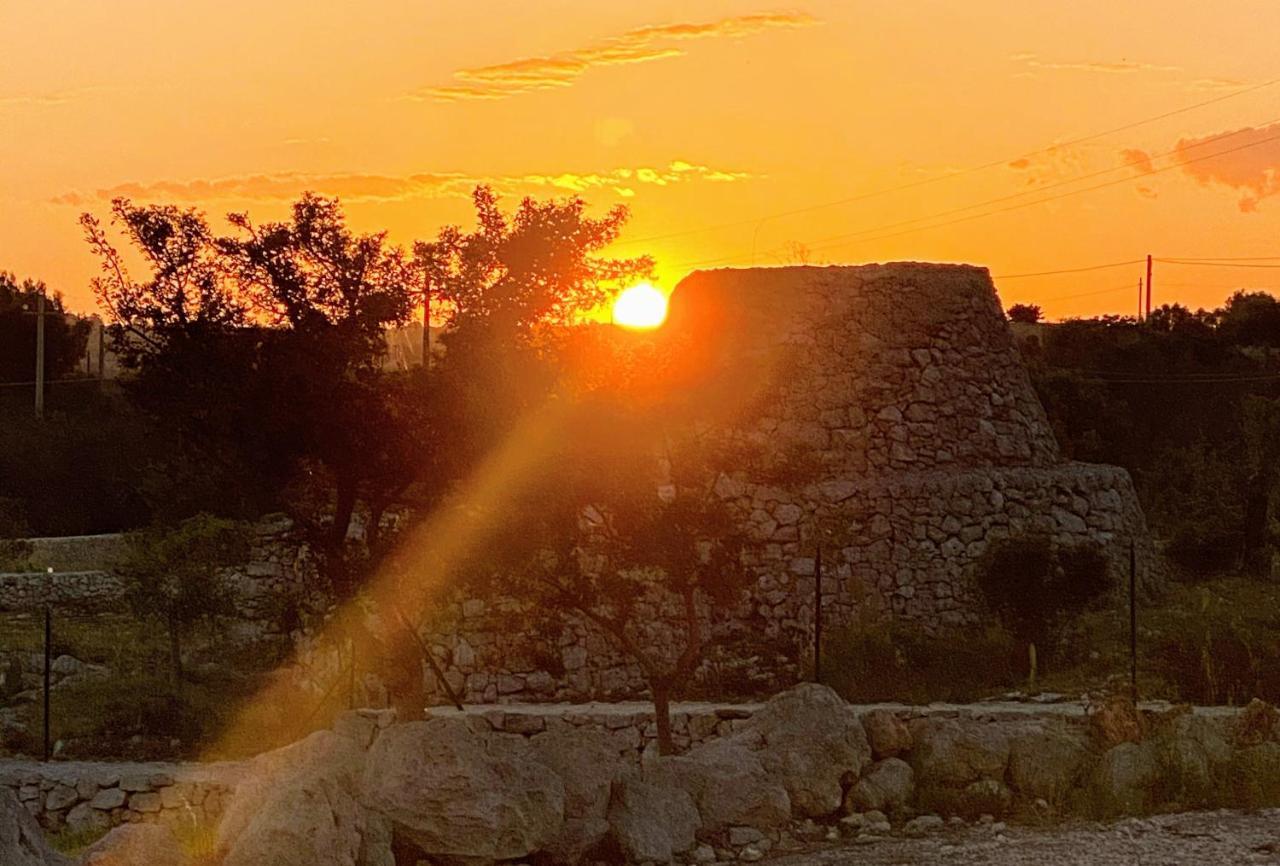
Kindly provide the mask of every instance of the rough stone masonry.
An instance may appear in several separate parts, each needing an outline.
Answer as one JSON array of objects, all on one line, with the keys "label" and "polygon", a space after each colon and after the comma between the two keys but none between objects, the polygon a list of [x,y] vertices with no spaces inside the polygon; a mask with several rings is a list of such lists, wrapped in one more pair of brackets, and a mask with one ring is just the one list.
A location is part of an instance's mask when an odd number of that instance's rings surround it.
[{"label": "rough stone masonry", "polygon": [[[697,349],[691,361],[719,369],[724,392],[741,395],[741,433],[806,468],[782,483],[741,475],[721,478],[718,492],[748,512],[756,583],[744,604],[715,626],[793,639],[812,629],[816,549],[822,540],[824,621],[835,627],[854,618],[899,618],[929,630],[971,622],[980,614],[971,579],[974,563],[993,539],[1025,533],[1044,534],[1059,544],[1088,539],[1101,545],[1117,577],[1127,574],[1130,544],[1135,546],[1141,587],[1158,580],[1158,563],[1130,477],[1122,468],[1064,461],[1027,374],[987,270],[970,266],[902,263],[848,267],[788,267],[694,272],[674,289],[667,329]],[[432,639],[448,678],[467,700],[571,700],[633,696],[643,691],[642,677],[586,629],[569,629],[552,651],[558,664],[538,664],[538,654],[511,654],[482,601],[460,599],[441,620]]]}]

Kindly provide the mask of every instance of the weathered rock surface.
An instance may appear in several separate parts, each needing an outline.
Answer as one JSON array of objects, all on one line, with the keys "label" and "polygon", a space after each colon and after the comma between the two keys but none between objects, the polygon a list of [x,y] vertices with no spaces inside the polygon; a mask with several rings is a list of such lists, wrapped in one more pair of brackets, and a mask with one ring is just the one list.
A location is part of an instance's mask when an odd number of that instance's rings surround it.
[{"label": "weathered rock surface", "polygon": [[1102,815],[1138,814],[1145,809],[1160,773],[1159,756],[1156,747],[1149,743],[1120,743],[1105,752],[1092,773],[1090,788],[1094,808]]},{"label": "weathered rock surface", "polygon": [[983,778],[999,779],[1003,777],[1010,753],[1009,736],[1004,727],[970,719],[917,719],[912,726],[914,744],[911,761],[919,784],[963,786]]},{"label": "weathered rock surface", "polygon": [[1061,807],[1072,789],[1079,784],[1090,756],[1090,745],[1086,733],[1078,727],[1055,724],[1026,726],[1011,737],[1008,776],[1014,791],[1028,800],[1042,799],[1056,807]]},{"label": "weathered rock surface", "polygon": [[1188,712],[1172,720],[1153,740],[1158,754],[1161,781],[1159,793],[1163,801],[1159,805],[1177,804],[1182,807],[1202,806],[1221,796],[1221,790],[1233,752],[1228,727],[1224,720],[1194,715]]},{"label": "weathered rock surface", "polygon": [[0,788],[0,863],[4,866],[63,866],[67,862],[49,847],[34,817],[24,808],[13,794]]},{"label": "weathered rock surface", "polygon": [[939,811],[945,814],[969,814],[974,812],[974,790],[969,787],[982,780],[1002,781],[1010,756],[1009,736],[1006,728],[973,719],[916,719],[912,724],[913,748],[909,761],[915,773],[918,802],[921,808]]},{"label": "weathered rock surface", "polygon": [[608,832],[607,812],[613,783],[622,775],[624,768],[616,749],[607,735],[601,732],[559,729],[538,734],[530,740],[531,758],[554,772],[564,785],[564,821],[558,833],[542,849],[558,862],[575,863],[588,851],[603,840]]},{"label": "weathered rock surface", "polygon": [[1280,744],[1273,742],[1264,742],[1254,746],[1250,746],[1236,752],[1227,771],[1230,788],[1239,802],[1250,805],[1272,805],[1280,803]]},{"label": "weathered rock surface", "polygon": [[170,829],[158,824],[133,823],[119,826],[85,850],[79,859],[80,866],[185,866],[187,858],[178,840]]},{"label": "weathered rock surface", "polygon": [[364,803],[389,820],[395,829],[428,855],[496,860],[524,857],[552,843],[560,833],[565,814],[565,785],[558,776],[534,760],[528,748],[493,749],[461,719],[441,718],[392,726],[382,733],[368,753],[362,785]]},{"label": "weathered rock surface", "polygon": [[696,833],[700,826],[699,813],[688,793],[678,788],[656,784],[632,776],[616,785],[608,814],[608,820],[615,839],[629,862],[643,863],[647,862],[668,863],[675,855],[692,849],[696,842]]},{"label": "weathered rock surface", "polygon": [[912,745],[911,733],[906,723],[890,710],[884,709],[875,709],[862,714],[862,721],[874,758],[878,760],[900,756],[910,750]]},{"label": "weathered rock surface", "polygon": [[748,721],[742,732],[732,739],[757,751],[764,769],[786,789],[796,816],[820,817],[834,813],[841,806],[846,780],[858,777],[870,761],[871,751],[861,720],[831,688],[806,682],[776,696]]},{"label": "weathered rock surface", "polygon": [[862,812],[875,811],[890,813],[899,812],[908,805],[914,793],[914,772],[908,763],[896,757],[882,760],[874,764],[867,772],[850,790],[847,798],[846,811]]},{"label": "weathered rock surface", "polygon": [[645,768],[645,779],[687,791],[696,805],[704,826],[709,832],[736,825],[764,828],[780,827],[791,818],[791,802],[785,785],[766,770],[758,755],[739,742],[722,740],[700,746],[684,756],[660,758]]},{"label": "weathered rock surface", "polygon": [[237,789],[218,829],[217,848],[223,857],[221,866],[259,866],[268,862],[276,866],[390,866],[390,849],[370,844],[383,838],[377,817],[369,815],[357,799],[359,775],[365,753],[349,738],[330,731],[319,731],[294,744],[258,757]]}]

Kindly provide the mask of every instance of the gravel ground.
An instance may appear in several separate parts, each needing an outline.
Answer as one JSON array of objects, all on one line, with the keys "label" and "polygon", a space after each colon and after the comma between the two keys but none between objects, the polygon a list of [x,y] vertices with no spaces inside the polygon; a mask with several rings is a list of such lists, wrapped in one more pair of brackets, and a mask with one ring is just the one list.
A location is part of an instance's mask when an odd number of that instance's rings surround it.
[{"label": "gravel ground", "polygon": [[1049,828],[1009,827],[997,833],[985,826],[943,829],[928,837],[912,839],[892,837],[841,843],[826,850],[769,859],[769,866],[889,866],[893,864],[925,864],[1007,866],[1140,866],[1217,866],[1221,864],[1280,864],[1280,808],[1250,812],[1224,811],[1175,814],[1146,819],[1132,819],[1110,824],[1075,824]]}]

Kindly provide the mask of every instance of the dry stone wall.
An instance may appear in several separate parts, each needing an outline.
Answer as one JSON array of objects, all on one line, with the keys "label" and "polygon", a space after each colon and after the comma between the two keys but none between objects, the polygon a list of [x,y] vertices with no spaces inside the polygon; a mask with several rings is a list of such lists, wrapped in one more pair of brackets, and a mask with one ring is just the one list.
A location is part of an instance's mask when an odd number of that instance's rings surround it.
[{"label": "dry stone wall", "polygon": [[[1153,702],[1136,707],[1124,701],[907,706],[846,704],[827,688],[805,683],[762,704],[677,704],[671,709],[680,738],[675,756],[659,756],[651,740],[652,708],[641,705],[505,705],[433,710],[426,721],[397,726],[391,711],[355,710],[340,716],[329,731],[249,761],[205,764],[149,764],[0,762],[0,781],[47,830],[98,833],[123,823],[160,823],[175,827],[216,829],[219,839],[274,838],[273,834],[236,833],[249,810],[273,827],[341,826],[350,808],[330,781],[365,787],[361,802],[375,810],[387,800],[368,795],[409,761],[418,769],[387,785],[404,805],[389,816],[402,829],[444,820],[454,841],[473,825],[460,817],[482,816],[494,833],[524,833],[542,821],[616,837],[630,861],[664,862],[697,842],[735,849],[819,822],[845,836],[886,835],[892,826],[907,836],[952,817],[989,822],[1002,816],[1105,817],[1180,808],[1257,807],[1280,804],[1275,768],[1280,760],[1280,717],[1271,706],[1196,708]],[[636,784],[653,789],[655,804],[691,797],[689,838],[661,856],[643,856],[627,847],[633,823],[614,809]],[[551,778],[562,779],[566,797],[552,815],[494,807],[495,800],[517,798]],[[575,823],[574,809],[601,809],[592,828]],[[560,837],[540,832],[517,858]],[[809,827],[815,838],[831,838],[829,829]],[[506,785],[513,775],[522,782],[514,791]],[[264,856],[235,862],[275,862]],[[351,764],[373,768],[362,775]]]},{"label": "dry stone wall", "polygon": [[[126,585],[113,568],[125,551],[123,534],[29,539],[33,552],[28,558],[33,571],[0,573],[0,611],[28,611],[50,604],[61,610],[93,610],[114,607],[122,603]],[[243,566],[227,574],[233,588],[237,614],[247,621],[266,621],[278,619],[283,603],[300,597],[314,581],[309,580],[315,565],[288,519],[279,515],[266,517],[257,524],[249,559]]]},{"label": "dry stone wall", "polygon": [[206,764],[125,763],[0,761],[0,788],[8,788],[46,830],[97,833],[124,823],[159,822],[175,827],[206,827],[217,821],[243,773],[243,765],[236,763]]},{"label": "dry stone wall", "polygon": [[[1064,461],[1033,389],[985,268],[907,263],[854,267],[723,270],[695,273],[678,285],[671,298],[671,344],[739,403],[735,432],[797,468],[780,483],[741,473],[720,478],[718,494],[739,506],[754,542],[749,553],[757,578],[747,600],[709,624],[719,636],[735,633],[759,645],[744,665],[769,667],[769,641],[780,647],[806,643],[812,630],[817,545],[823,542],[824,619],[834,627],[857,618],[907,620],[928,631],[974,622],[981,615],[973,587],[973,567],[991,540],[1022,534],[1041,534],[1060,546],[1088,540],[1099,545],[1117,578],[1127,573],[1130,544],[1136,549],[1140,586],[1153,587],[1162,573],[1131,480],[1122,468]],[[459,601],[442,615],[431,636],[446,679],[467,700],[574,700],[641,695],[644,679],[597,634],[575,623],[553,645],[522,652],[501,619],[475,599]],[[802,662],[793,655],[791,676]]]}]

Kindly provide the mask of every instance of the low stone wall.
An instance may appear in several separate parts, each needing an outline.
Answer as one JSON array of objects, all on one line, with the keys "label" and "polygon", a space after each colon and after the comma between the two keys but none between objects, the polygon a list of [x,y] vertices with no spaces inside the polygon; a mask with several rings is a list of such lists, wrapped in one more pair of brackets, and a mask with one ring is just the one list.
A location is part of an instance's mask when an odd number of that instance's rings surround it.
[{"label": "low stone wall", "polygon": [[0,610],[33,610],[50,604],[60,608],[95,609],[112,606],[120,601],[124,592],[124,582],[117,576],[107,571],[96,570],[79,572],[55,572],[51,574],[43,572],[0,573]]},{"label": "low stone wall", "polygon": [[33,550],[29,558],[34,569],[41,571],[51,568],[58,572],[71,572],[94,571],[109,569],[125,552],[124,535],[117,533],[80,536],[48,537],[27,539]]},{"label": "low stone wall", "polygon": [[47,831],[56,832],[64,828],[87,832],[102,831],[122,823],[158,821],[174,826],[207,826],[217,821],[245,768],[239,763],[205,764],[57,762],[0,761],[0,787],[9,788]]},{"label": "low stone wall", "polygon": [[[0,611],[34,610],[48,603],[62,609],[100,609],[120,604],[126,585],[112,569],[125,551],[125,536],[120,534],[28,539],[34,549],[29,561],[35,571],[0,574]],[[234,591],[237,614],[245,620],[262,621],[278,619],[283,606],[306,591],[313,568],[308,548],[299,540],[290,521],[279,515],[262,519],[257,525],[249,559],[243,567],[229,571],[227,576]]]},{"label": "low stone wall", "polygon": [[[815,841],[854,837],[869,843],[890,835],[927,835],[958,819],[994,826],[1000,819],[1102,817],[1227,806],[1256,807],[1280,804],[1280,713],[1260,702],[1241,709],[1102,703],[850,706],[824,687],[805,683],[760,705],[678,704],[673,715],[688,747],[668,757],[645,745],[653,712],[642,705],[481,706],[433,712],[425,722],[396,726],[390,711],[358,710],[340,716],[331,732],[318,732],[293,745],[242,763],[198,765],[0,763],[0,781],[47,830],[104,831],[113,824],[148,822],[215,828],[220,851],[238,851],[238,862],[273,862],[287,847],[304,846],[312,863],[387,863],[393,833],[431,856],[492,861],[537,857],[540,863],[575,863],[588,851],[609,862],[750,862]],[[361,855],[352,859],[326,846],[338,844]],[[314,827],[333,829],[317,838]]]},{"label": "low stone wall", "polygon": [[[647,755],[657,754],[657,729],[652,704],[639,702],[572,704],[534,704],[468,705],[460,712],[450,707],[434,707],[428,714],[429,718],[465,718],[474,730],[485,735],[531,737],[547,731],[591,731],[605,734],[619,755],[631,763],[637,764]],[[672,705],[671,720],[674,747],[681,751],[740,730],[762,705],[700,702],[681,702]]]}]

